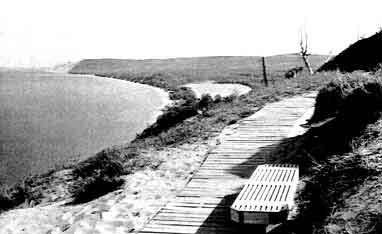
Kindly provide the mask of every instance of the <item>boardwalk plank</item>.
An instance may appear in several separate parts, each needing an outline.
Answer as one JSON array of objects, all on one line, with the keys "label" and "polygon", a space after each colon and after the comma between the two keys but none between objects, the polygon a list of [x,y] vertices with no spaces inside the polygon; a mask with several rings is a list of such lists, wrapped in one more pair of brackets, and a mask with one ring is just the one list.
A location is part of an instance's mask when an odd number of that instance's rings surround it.
[{"label": "boardwalk plank", "polygon": [[[269,104],[253,115],[241,120],[230,129],[221,133],[221,143],[208,154],[206,159],[183,190],[150,220],[139,233],[151,234],[158,233],[178,234],[206,233],[210,234],[217,233],[240,233],[240,228],[231,222],[229,215],[230,207],[251,173],[258,165],[266,163],[270,152],[283,140],[288,137],[292,129],[302,116],[313,108],[315,93],[282,100],[278,102]],[[287,187],[282,182],[270,189],[268,193],[262,195],[263,188],[248,188],[256,194],[270,200],[286,199]],[[269,173],[265,171],[253,176],[269,180],[280,177],[285,183],[295,177],[290,171],[280,171]]]}]

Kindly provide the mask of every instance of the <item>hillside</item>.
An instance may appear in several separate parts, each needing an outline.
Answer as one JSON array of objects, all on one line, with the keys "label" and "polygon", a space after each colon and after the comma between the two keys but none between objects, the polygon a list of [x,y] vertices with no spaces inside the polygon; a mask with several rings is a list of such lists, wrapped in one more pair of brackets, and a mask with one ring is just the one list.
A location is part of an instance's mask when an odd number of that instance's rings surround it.
[{"label": "hillside", "polygon": [[[322,74],[314,76],[310,76],[303,72],[294,79],[284,79],[284,72],[293,67],[302,65],[301,59],[297,54],[273,56],[267,58],[269,83],[267,88],[262,82],[259,57],[218,57],[154,60],[135,61],[131,60],[85,60],[76,65],[70,72],[75,73],[81,73],[98,74],[155,86],[169,90],[171,99],[176,100],[177,105],[169,107],[158,118],[156,123],[148,127],[130,143],[105,149],[79,164],[68,165],[69,170],[65,179],[72,182],[63,184],[60,178],[60,172],[26,178],[24,183],[1,189],[0,196],[0,210],[15,207],[27,201],[37,204],[46,202],[63,200],[71,197],[79,200],[83,199],[83,194],[89,200],[107,193],[119,186],[121,181],[118,176],[132,173],[157,164],[143,154],[148,150],[156,151],[170,147],[177,147],[186,144],[200,144],[196,142],[207,140],[221,131],[224,127],[235,123],[239,120],[252,114],[267,103],[276,101],[284,97],[295,95],[318,89],[327,82],[333,79],[333,74]],[[190,82],[196,82],[214,78],[217,82],[242,83],[251,87],[252,91],[240,97],[234,96],[219,99],[214,101],[207,97],[200,100],[195,98],[193,93],[186,89],[178,86]],[[312,56],[311,62],[316,68],[325,60],[326,56]],[[114,168],[122,168],[116,174]],[[161,71],[161,73],[149,74]],[[103,189],[99,190],[100,185]]]},{"label": "hillside", "polygon": [[382,190],[380,185],[382,172],[382,118],[382,74],[378,72],[372,75],[360,72],[342,74],[337,73],[338,77],[321,89],[316,98],[315,110],[311,122],[326,120],[320,124],[314,125],[304,135],[290,139],[279,145],[273,154],[276,162],[300,164],[301,180],[304,187],[298,196],[299,214],[295,220],[276,233],[328,233],[332,234],[353,233],[359,233],[378,234],[382,233],[382,207],[381,198]]},{"label": "hillside", "polygon": [[382,62],[382,53],[381,49],[382,39],[382,30],[370,37],[362,39],[356,42],[326,63],[317,70],[320,71],[339,70],[345,72],[351,72],[357,70],[371,71],[377,69]]},{"label": "hillside", "polygon": [[68,62],[57,64],[51,67],[45,69],[48,71],[60,73],[66,73],[70,71],[76,64],[76,62],[74,62],[68,61]]},{"label": "hillside", "polygon": [[[367,233],[378,234],[382,231],[380,194],[381,156],[381,121],[374,122],[380,117],[381,80],[379,75],[373,78],[364,74],[355,73],[338,77],[319,92],[318,104],[319,112],[335,114],[337,119],[322,126],[310,129],[306,134],[286,139],[271,148],[275,163],[295,163],[301,165],[302,190],[299,196],[300,215],[293,221],[279,226],[270,233],[329,233],[333,234],[346,233]],[[234,114],[236,105],[243,107],[242,100],[237,99],[211,106],[207,112],[187,120],[162,135],[162,143],[156,145],[166,146],[159,149],[153,147],[149,148],[137,140],[132,146],[141,150],[131,153],[125,145],[98,154],[93,161],[89,160],[75,169],[82,168],[80,179],[88,180],[87,174],[94,178],[96,182],[88,181],[90,187],[85,186],[82,193],[89,202],[81,203],[51,203],[59,200],[54,189],[49,192],[51,205],[25,208],[36,204],[32,197],[28,197],[26,202],[22,205],[25,209],[17,209],[0,214],[0,225],[9,234],[24,233],[97,233],[105,230],[114,233],[122,230],[127,233],[136,232],[156,211],[179,193],[210,150],[222,142],[219,138],[210,137],[208,141],[203,140],[193,141],[187,144],[174,145],[168,138],[175,136],[174,130],[188,134],[185,130],[200,126],[207,130],[223,117],[233,117],[224,114],[232,109]],[[122,172],[122,187],[98,199],[91,197],[92,188],[98,192],[105,189],[106,181],[96,175],[113,172],[122,166],[131,172]],[[77,182],[71,176],[70,169],[56,174],[56,181],[63,180],[66,184],[58,183],[55,189],[62,191],[68,183]],[[322,84],[340,74],[333,73],[325,78],[323,73],[315,75],[312,80],[307,77],[298,77],[295,84],[308,84],[300,80],[317,81]],[[330,103],[325,102],[327,96],[338,101],[338,109],[332,113]],[[277,97],[287,95],[285,87],[281,94],[275,94],[273,89],[267,88],[266,92]],[[263,106],[255,102],[262,100],[261,96],[252,96],[252,106]],[[224,129],[223,134],[231,135],[237,124]],[[311,86],[305,86],[305,91],[315,89],[322,85],[312,82]],[[135,156],[121,165],[116,159],[130,156]],[[155,137],[149,137],[143,140],[153,146]],[[38,184],[51,189],[54,185],[43,182]],[[327,116],[318,113],[318,120]],[[363,105],[364,101],[377,105]],[[295,91],[298,86],[290,82]],[[264,155],[262,150],[254,155]],[[212,217],[221,214],[212,212]],[[335,92],[339,89],[346,89],[341,92]],[[53,181],[49,175],[46,180]],[[292,112],[297,110],[287,108]]]},{"label": "hillside", "polygon": [[[250,57],[219,57],[141,61],[119,60],[86,60],[79,63],[71,72],[101,73],[101,75],[150,84],[178,92],[179,96],[173,96],[177,105],[167,108],[154,125],[149,127],[130,143],[111,147],[80,163],[52,173],[27,179],[24,183],[0,194],[0,209],[31,207],[26,210],[18,209],[6,212],[1,216],[5,224],[16,217],[18,229],[32,230],[34,223],[25,224],[24,220],[31,211],[36,213],[46,231],[57,229],[74,231],[93,226],[82,226],[83,223],[97,223],[96,227],[124,228],[127,233],[136,230],[166,202],[180,191],[210,150],[221,142],[217,135],[228,126],[228,132],[235,123],[259,110],[267,104],[289,96],[319,90],[314,117],[311,121],[314,126],[305,134],[295,138],[287,138],[275,147],[273,155],[277,163],[295,163],[300,164],[304,187],[299,197],[300,216],[293,222],[281,225],[278,233],[342,233],[354,230],[370,233],[380,233],[381,228],[379,199],[380,189],[376,188],[381,174],[380,161],[381,123],[380,119],[381,74],[351,73],[343,75],[335,72],[319,73],[311,76],[303,72],[293,79],[284,79],[285,70],[302,65],[298,55],[280,55],[267,58],[268,74],[271,79],[268,88],[261,81],[261,66],[250,67]],[[196,99],[192,94],[177,86],[189,82],[208,80],[220,82],[245,83],[253,89],[241,97],[235,96],[213,100],[206,98]],[[311,62],[315,68],[319,66],[319,59],[325,60],[324,56],[312,56]],[[366,196],[364,191],[372,191],[372,195]],[[45,208],[38,205],[53,204]],[[366,225],[356,225],[362,221]],[[47,220],[51,217],[59,217],[52,220]],[[69,202],[64,205],[58,202]]]},{"label": "hillside", "polygon": [[[259,57],[253,58],[258,64],[252,67],[248,57],[240,58],[247,62],[235,67],[231,57],[221,60],[225,62],[221,76],[216,75],[222,70],[214,68],[199,69],[202,65],[200,64],[177,70],[175,65],[161,70],[160,65],[152,65],[153,71],[160,72],[160,76],[152,76],[148,79],[136,80],[139,82],[154,81],[159,77],[167,87],[173,87],[196,79],[200,81],[210,79],[220,82],[244,83],[252,87],[252,91],[243,97],[222,103],[212,105],[208,111],[158,134],[146,138],[158,145],[167,146],[202,137],[208,138],[211,130],[221,131],[221,127],[229,125],[254,112],[253,108],[260,107],[283,97],[311,90],[317,90],[322,87],[316,100],[316,112],[311,120],[312,126],[308,133],[296,138],[287,139],[276,147],[274,154],[276,162],[301,164],[304,188],[301,192],[299,199],[300,216],[293,222],[282,225],[274,233],[382,233],[380,201],[378,194],[382,191],[376,187],[380,180],[381,169],[380,164],[381,120],[381,74],[352,73],[343,75],[336,73],[317,73],[312,77],[305,74],[298,75],[296,79],[284,80],[284,73],[290,68],[303,65],[298,55],[280,55],[266,58],[269,76],[273,81],[269,87],[265,87],[261,82],[262,77]],[[122,60],[113,61],[120,66],[118,72],[105,73],[109,65],[103,60],[90,60],[79,63],[83,70],[86,64],[88,72],[97,70],[101,74],[130,80],[146,74],[134,73],[134,66],[122,68]],[[315,68],[319,66],[319,60],[324,61],[327,57],[311,56],[310,61]],[[356,70],[359,63],[355,61],[349,68]],[[168,76],[170,70],[178,76]],[[152,140],[160,136],[160,143]],[[371,191],[371,195],[366,195],[367,191]],[[147,61],[140,61],[142,66]],[[355,57],[352,51],[350,57]]]},{"label": "hillside", "polygon": [[[262,79],[262,70],[261,57],[257,56],[244,57],[234,56],[226,56],[222,57],[206,57],[184,58],[160,59],[135,60],[107,59],[91,59],[83,60],[74,66],[69,73],[80,74],[94,74],[136,81],[137,76],[162,76],[166,83],[175,86],[186,84],[186,83],[213,80],[219,82],[228,82],[247,83],[256,80]],[[284,78],[285,72],[294,67],[303,65],[300,55],[296,54],[286,54],[266,57],[267,70],[271,79]],[[327,55],[310,55],[310,61],[314,69],[317,68],[327,59]]]}]

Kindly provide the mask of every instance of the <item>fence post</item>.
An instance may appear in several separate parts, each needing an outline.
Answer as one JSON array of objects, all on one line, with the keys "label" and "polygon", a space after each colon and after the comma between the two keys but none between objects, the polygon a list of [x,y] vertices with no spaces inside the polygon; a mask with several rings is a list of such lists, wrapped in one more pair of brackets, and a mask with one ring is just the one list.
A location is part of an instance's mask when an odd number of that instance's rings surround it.
[{"label": "fence post", "polygon": [[268,86],[268,82],[266,68],[265,57],[262,57],[262,61],[263,73],[263,77],[265,86]]}]

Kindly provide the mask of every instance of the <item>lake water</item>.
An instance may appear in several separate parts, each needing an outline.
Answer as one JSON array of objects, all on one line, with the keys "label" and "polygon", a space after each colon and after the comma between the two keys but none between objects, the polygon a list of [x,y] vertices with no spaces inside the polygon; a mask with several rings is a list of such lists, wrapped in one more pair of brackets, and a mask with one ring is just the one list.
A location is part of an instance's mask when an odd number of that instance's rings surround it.
[{"label": "lake water", "polygon": [[109,146],[116,145],[129,142],[146,127],[155,120],[161,108],[168,103],[168,95],[162,90],[148,86],[119,80],[90,76],[32,72],[25,72],[4,70],[0,72],[0,183],[8,184],[16,181],[29,174],[42,173],[57,165],[61,165],[70,160],[84,159]]}]

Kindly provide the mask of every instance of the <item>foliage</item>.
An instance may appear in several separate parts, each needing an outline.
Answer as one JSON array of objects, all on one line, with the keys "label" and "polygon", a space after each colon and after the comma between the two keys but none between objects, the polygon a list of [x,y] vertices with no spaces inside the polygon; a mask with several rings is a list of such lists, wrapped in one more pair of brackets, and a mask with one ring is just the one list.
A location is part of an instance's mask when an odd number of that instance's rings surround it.
[{"label": "foliage", "polygon": [[126,159],[121,152],[115,149],[106,149],[98,153],[94,156],[74,166],[72,173],[73,175],[74,181],[69,191],[72,193],[75,203],[88,201],[114,190],[120,186],[124,182],[118,177],[125,173],[124,162]]},{"label": "foliage", "polygon": [[0,189],[0,212],[18,206],[22,204],[26,204],[28,206],[31,204],[35,203],[39,203],[41,200],[41,194],[39,190],[34,189],[31,185],[31,179],[27,179],[22,182],[16,184],[12,186],[2,186]]},{"label": "foliage", "polygon": [[[148,128],[134,140],[128,144],[107,149],[84,161],[69,167],[71,171],[70,182],[65,181],[69,186],[70,193],[76,202],[83,202],[97,197],[117,188],[121,185],[121,176],[146,167],[157,167],[161,162],[143,157],[140,152],[152,148],[159,148],[187,143],[191,143],[214,136],[226,126],[235,122],[253,113],[266,103],[276,101],[281,98],[315,90],[334,78],[335,73],[326,73],[318,74],[312,77],[302,73],[293,80],[284,80],[284,72],[291,68],[302,64],[300,56],[293,54],[267,57],[268,76],[271,82],[269,87],[264,87],[261,82],[262,76],[260,57],[216,57],[181,59],[135,61],[131,60],[85,60],[76,65],[71,71],[72,73],[93,74],[147,84],[166,89],[170,94],[170,98],[175,101],[175,105],[167,108],[155,124]],[[243,96],[216,97],[213,102],[211,97],[205,95],[201,100],[197,100],[190,89],[182,87],[184,84],[212,79],[218,83],[238,83],[247,85],[253,88],[251,92]],[[46,191],[49,186],[51,175],[38,175],[32,179],[31,188],[24,191]],[[11,197],[8,201],[16,201],[11,203],[10,208],[26,200],[21,189],[19,195]],[[312,64],[317,67],[327,56],[310,56]],[[7,199],[8,195],[2,195]],[[40,181],[41,177],[46,179]]]},{"label": "foliage", "polygon": [[[356,127],[357,131],[344,131],[344,125],[339,121],[334,121],[319,127],[311,129],[303,135],[288,139],[278,145],[271,155],[275,155],[273,159],[273,163],[291,163],[299,165],[302,189],[299,192],[297,200],[298,208],[299,213],[295,219],[286,225],[280,227],[277,233],[293,233],[297,234],[316,233],[329,233],[325,228],[328,221],[335,210],[343,207],[347,197],[355,193],[360,185],[370,178],[382,172],[377,172],[377,166],[370,166],[371,154],[362,153],[362,143],[367,142],[375,142],[377,138],[378,134],[373,134],[368,131],[365,123],[363,128]],[[373,201],[378,203],[377,198]],[[378,139],[379,144],[382,139]]]},{"label": "foliage", "polygon": [[382,81],[380,75],[373,75],[357,72],[350,74],[338,74],[338,78],[329,83],[327,86],[320,90],[316,101],[315,112],[310,122],[312,123],[321,121],[327,119],[325,118],[334,117],[347,116],[348,119],[351,115],[355,119],[366,118],[370,118],[370,115],[374,115],[376,111],[380,111],[382,107]]},{"label": "foliage", "polygon": [[212,97],[208,94],[203,94],[200,99],[200,100],[198,104],[198,108],[202,110],[202,111],[206,111],[207,110],[213,105],[214,101]]},{"label": "foliage", "polygon": [[[276,163],[293,163],[299,165],[305,187],[299,194],[299,214],[295,220],[282,228],[280,233],[344,233],[343,231],[348,229],[341,218],[341,213],[337,214],[336,218],[332,217],[335,211],[342,209],[346,210],[345,203],[350,204],[357,202],[361,204],[366,203],[361,196],[356,197],[349,203],[347,198],[357,193],[359,186],[364,186],[370,189],[382,172],[380,166],[382,162],[381,148],[374,148],[382,142],[381,121],[375,123],[380,117],[382,96],[380,76],[356,72],[352,74],[341,75],[320,90],[316,105],[317,111],[314,117],[315,121],[331,116],[336,116],[333,120],[312,128],[304,135],[289,139],[279,144],[271,155],[278,155],[272,160]],[[378,233],[382,222],[377,217],[382,216],[381,212],[374,212],[373,215],[368,215],[368,208],[360,209],[359,206],[353,206],[351,212],[355,212],[354,217],[361,216],[365,218],[362,225],[358,225],[359,229],[365,231],[374,231],[369,233]],[[369,196],[368,204],[380,204],[377,199]]]},{"label": "foliage", "polygon": [[197,101],[191,100],[185,101],[183,100],[178,103],[174,105],[167,108],[162,115],[159,116],[154,124],[147,128],[140,134],[137,136],[139,139],[144,138],[148,136],[156,135],[163,131],[164,131],[177,124],[190,117],[194,116],[198,114],[198,105]]},{"label": "foliage", "polygon": [[180,87],[178,88],[173,88],[169,96],[171,100],[184,100],[190,102],[196,102],[196,97],[194,93],[190,88],[186,87]]},{"label": "foliage", "polygon": [[115,190],[119,188],[124,182],[124,180],[118,177],[112,177],[108,175],[103,174],[102,170],[96,170],[91,177],[85,177],[87,178],[82,180],[78,177],[72,188],[73,204],[75,204],[87,202],[106,194]]},{"label": "foliage", "polygon": [[[164,59],[131,60],[113,59],[93,59],[83,60],[73,67],[70,73],[77,74],[95,74],[100,76],[111,77],[150,85],[170,90],[185,84],[198,82],[212,80],[218,83],[237,83],[255,87],[262,81],[262,70],[261,57],[231,56],[222,56],[220,57],[204,57],[186,58]],[[304,65],[299,54],[287,54],[266,57],[267,69],[270,79],[284,79],[284,75],[286,71],[293,67]],[[327,56],[319,55],[311,55],[309,58],[313,68],[317,68],[326,60]]]},{"label": "foliage", "polygon": [[215,103],[218,103],[222,101],[222,96],[218,94],[219,95],[215,95],[215,97],[213,99]]}]

